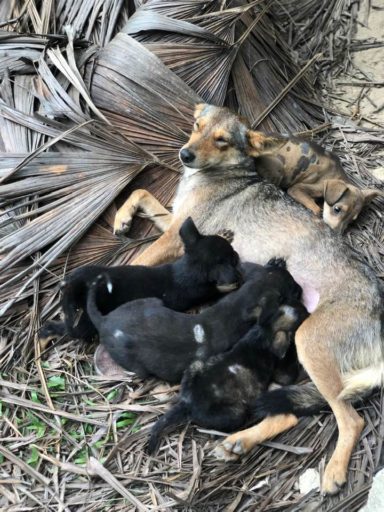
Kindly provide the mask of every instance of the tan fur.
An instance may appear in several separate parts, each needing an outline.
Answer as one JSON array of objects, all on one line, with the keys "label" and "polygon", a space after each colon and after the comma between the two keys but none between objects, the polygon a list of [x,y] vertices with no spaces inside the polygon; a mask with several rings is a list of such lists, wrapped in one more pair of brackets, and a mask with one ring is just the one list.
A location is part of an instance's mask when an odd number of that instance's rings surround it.
[{"label": "tan fur", "polygon": [[218,445],[214,451],[214,455],[218,458],[226,461],[235,460],[241,456],[246,454],[257,445],[297,425],[298,419],[293,414],[285,414],[266,418],[257,425],[238,432],[227,437],[222,443]]},{"label": "tan fur", "polygon": [[159,229],[164,232],[169,226],[172,220],[172,214],[167,210],[161,204],[156,198],[147,191],[142,189],[136,189],[129,197],[118,211],[115,217],[114,226],[114,234],[120,234],[129,230],[131,225],[132,220],[137,211],[141,211],[152,220]]},{"label": "tan fur", "polygon": [[356,219],[365,205],[382,193],[373,189],[360,189],[352,184],[348,179],[342,168],[339,160],[336,156],[320,147],[302,139],[293,137],[285,138],[265,135],[260,132],[251,132],[249,139],[251,147],[250,154],[256,158],[256,168],[262,177],[285,189],[290,196],[317,215],[321,215],[321,209],[315,200],[324,198],[323,220],[333,229],[343,232],[350,223]]},{"label": "tan fur", "polygon": [[363,395],[368,391],[375,388],[384,386],[384,366],[382,362],[378,364],[349,373],[343,376],[343,388],[338,397],[340,399],[349,400],[357,396]]},{"label": "tan fur", "polygon": [[[381,333],[381,314],[383,306],[379,284],[372,271],[354,257],[347,245],[320,220],[287,198],[285,194],[273,185],[263,182],[255,183],[253,164],[248,152],[250,130],[239,118],[226,109],[205,105],[199,107],[199,114],[204,120],[204,127],[199,139],[194,139],[193,149],[196,153],[195,167],[186,167],[174,200],[173,220],[168,230],[135,261],[152,265],[162,263],[178,256],[182,249],[178,234],[180,223],[190,215],[204,234],[211,234],[225,228],[234,231],[233,245],[242,260],[263,264],[273,257],[286,258],[288,269],[302,287],[305,304],[312,314],[297,331],[296,342],[299,357],[305,369],[334,412],[339,430],[337,446],[324,475],[323,491],[333,493],[345,480],[349,459],[364,422],[350,405],[341,399],[345,376],[383,363],[384,345]],[[199,150],[199,140],[208,138],[222,128],[231,135],[228,143],[232,147],[227,161],[223,156],[227,150],[215,151],[209,156],[203,146]],[[296,417],[271,419],[273,435],[295,424]],[[258,437],[238,433],[237,441],[245,440],[252,447],[256,439],[261,439],[264,426],[258,426]]]}]

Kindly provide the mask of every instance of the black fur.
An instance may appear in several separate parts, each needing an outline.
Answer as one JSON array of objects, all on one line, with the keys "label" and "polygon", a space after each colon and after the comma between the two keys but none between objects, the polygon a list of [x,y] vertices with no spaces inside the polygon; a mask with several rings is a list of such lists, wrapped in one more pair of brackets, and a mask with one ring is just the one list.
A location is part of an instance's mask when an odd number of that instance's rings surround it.
[{"label": "black fur", "polygon": [[105,285],[97,290],[97,305],[103,316],[121,305],[135,299],[154,297],[161,299],[165,305],[175,310],[182,311],[218,297],[220,293],[216,286],[240,283],[240,275],[238,263],[238,256],[228,241],[219,236],[204,236],[199,233],[191,218],[187,218],[180,229],[180,235],[185,247],[185,255],[174,263],[155,267],[133,266],[119,266],[111,267],[92,265],[76,269],[68,278],[64,286],[61,305],[64,313],[64,322],[48,322],[40,332],[40,337],[45,338],[67,334],[74,338],[89,340],[97,333],[86,311],[86,301],[89,287],[102,272],[105,276],[111,291]]},{"label": "black fur", "polygon": [[98,328],[100,340],[116,363],[127,370],[135,372],[142,378],[153,375],[171,382],[179,382],[184,371],[194,359],[206,357],[230,349],[256,323],[266,323],[282,303],[300,297],[301,289],[287,271],[283,260],[273,260],[263,268],[258,266],[258,272],[238,290],[228,295],[214,305],[195,315],[191,315],[173,311],[164,306],[161,300],[153,298],[136,300],[121,306],[105,316],[100,313],[95,302],[96,291],[98,287],[97,282],[88,294],[88,313],[93,323]]},{"label": "black fur", "polygon": [[[280,361],[273,351],[273,344],[276,333],[280,332],[282,326],[281,317],[287,311],[280,307],[268,326],[262,327],[258,325],[253,326],[241,340],[230,350],[225,353],[212,356],[207,361],[198,360],[193,362],[184,374],[177,404],[158,420],[151,432],[147,450],[153,454],[163,431],[170,427],[190,420],[204,428],[212,428],[227,432],[239,429],[252,420],[258,411],[253,405],[257,397],[267,390],[268,386],[275,378],[275,371],[279,366]],[[292,383],[297,378],[299,366],[294,348],[293,335],[297,328],[307,315],[304,306],[297,300],[291,302],[291,313],[284,324],[285,331],[293,348],[281,361],[283,365],[288,362],[284,381]],[[282,375],[280,367],[280,379]]]},{"label": "black fur", "polygon": [[273,416],[281,414],[293,414],[298,417],[310,416],[320,412],[320,411],[329,409],[328,405],[313,383],[309,383],[301,385],[291,385],[267,392],[261,395],[254,403],[252,407],[252,415],[255,420],[260,420],[267,416]]}]

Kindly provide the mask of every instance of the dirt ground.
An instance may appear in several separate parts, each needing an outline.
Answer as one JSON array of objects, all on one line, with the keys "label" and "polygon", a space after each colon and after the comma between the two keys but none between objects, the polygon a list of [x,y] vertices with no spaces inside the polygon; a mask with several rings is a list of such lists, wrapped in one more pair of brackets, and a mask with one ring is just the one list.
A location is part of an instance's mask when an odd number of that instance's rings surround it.
[{"label": "dirt ground", "polygon": [[[384,45],[362,50],[356,49],[350,56],[353,67],[353,72],[339,76],[334,84],[335,94],[341,98],[334,101],[335,106],[348,116],[357,121],[361,125],[370,128],[384,129]],[[369,12],[367,12],[368,0],[362,4],[359,14],[359,22],[355,37],[355,41],[372,41],[372,45],[384,41],[384,0],[376,0],[372,2]],[[384,180],[384,165],[371,170],[376,179]],[[380,153],[384,155],[384,150]]]}]

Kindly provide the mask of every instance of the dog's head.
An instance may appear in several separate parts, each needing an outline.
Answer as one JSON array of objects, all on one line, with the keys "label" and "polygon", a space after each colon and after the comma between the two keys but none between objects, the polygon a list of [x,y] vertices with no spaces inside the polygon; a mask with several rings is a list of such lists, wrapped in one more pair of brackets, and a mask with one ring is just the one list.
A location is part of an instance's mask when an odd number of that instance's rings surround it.
[{"label": "dog's head", "polygon": [[203,280],[216,286],[217,290],[223,293],[236,289],[241,283],[241,277],[239,261],[239,256],[228,241],[224,237],[216,235],[205,236],[200,233],[196,227],[191,217],[188,217],[181,226],[179,233],[184,245],[185,251],[185,257],[188,262],[190,272],[193,272]]},{"label": "dog's head", "polygon": [[357,218],[364,206],[378,196],[383,194],[382,192],[374,189],[360,189],[353,185],[342,180],[333,179],[325,181],[324,188],[324,198],[323,219],[331,228],[341,233],[345,230],[348,225]]},{"label": "dog's head", "polygon": [[192,173],[213,168],[226,168],[252,164],[252,157],[260,155],[268,145],[270,138],[262,133],[250,130],[247,120],[233,113],[229,109],[206,104],[197,104],[194,115],[195,121],[190,139],[181,149],[179,155],[184,167]]}]

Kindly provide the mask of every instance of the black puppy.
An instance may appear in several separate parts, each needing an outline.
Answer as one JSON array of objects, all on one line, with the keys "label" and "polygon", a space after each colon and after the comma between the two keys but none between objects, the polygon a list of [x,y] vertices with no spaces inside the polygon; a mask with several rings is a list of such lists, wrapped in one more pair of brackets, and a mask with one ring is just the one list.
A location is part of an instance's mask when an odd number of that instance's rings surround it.
[{"label": "black puppy", "polygon": [[[194,361],[184,374],[177,403],[158,420],[152,429],[147,449],[149,453],[153,453],[164,430],[183,422],[192,421],[200,426],[230,432],[238,429],[253,420],[254,402],[266,390],[271,382],[281,380],[285,383],[291,383],[297,379],[299,365],[293,340],[294,332],[307,315],[307,311],[298,299],[280,307],[268,325],[264,327],[257,325],[253,326],[243,338],[230,350],[225,353],[212,356],[205,361],[199,360]],[[285,367],[284,375],[281,371]]]},{"label": "black puppy", "polygon": [[300,297],[301,289],[288,272],[284,260],[272,260],[238,290],[230,294],[214,305],[195,315],[187,314],[173,311],[164,306],[161,300],[152,298],[136,300],[121,306],[105,316],[100,313],[95,302],[96,292],[103,279],[102,275],[88,294],[88,314],[99,332],[100,341],[115,362],[125,369],[134,372],[141,378],[153,375],[171,382],[179,382],[185,369],[197,358],[203,358],[230,349],[256,323],[265,323],[276,311],[280,304]]},{"label": "black puppy", "polygon": [[[48,322],[39,333],[42,340],[67,334],[74,338],[89,340],[97,333],[86,311],[86,300],[89,287],[102,272],[108,284],[98,289],[96,302],[101,314],[105,315],[119,306],[135,299],[154,297],[161,299],[166,306],[179,311],[183,311],[212,299],[239,286],[241,279],[238,256],[228,241],[221,236],[204,236],[200,234],[190,216],[183,223],[179,232],[185,248],[185,255],[171,264],[167,264],[156,267],[148,267],[131,265],[110,267],[102,266],[86,266],[76,269],[69,277],[64,285],[61,305],[64,313],[64,322]],[[229,237],[228,232],[224,236]]]}]

